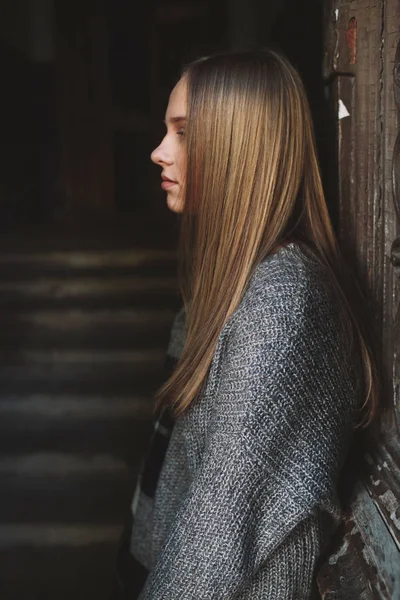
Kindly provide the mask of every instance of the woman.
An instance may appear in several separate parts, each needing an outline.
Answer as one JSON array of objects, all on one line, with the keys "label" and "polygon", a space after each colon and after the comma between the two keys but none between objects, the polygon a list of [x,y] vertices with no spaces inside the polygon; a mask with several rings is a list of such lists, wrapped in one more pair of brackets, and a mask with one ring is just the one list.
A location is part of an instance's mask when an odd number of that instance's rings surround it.
[{"label": "woman", "polygon": [[146,576],[140,600],[288,600],[314,597],[316,564],[342,517],[336,487],[356,427],[369,425],[379,412],[375,365],[351,306],[351,296],[326,206],[319,173],[309,107],[300,78],[288,62],[273,51],[217,55],[190,64],[171,94],[166,114],[167,134],[151,157],[160,166],[169,209],[182,214],[180,265],[184,308],[175,323],[169,352],[180,358],[174,371],[158,395],[158,406],[176,419],[157,484],[143,480],[135,501],[135,520],[129,542],[130,554]]}]

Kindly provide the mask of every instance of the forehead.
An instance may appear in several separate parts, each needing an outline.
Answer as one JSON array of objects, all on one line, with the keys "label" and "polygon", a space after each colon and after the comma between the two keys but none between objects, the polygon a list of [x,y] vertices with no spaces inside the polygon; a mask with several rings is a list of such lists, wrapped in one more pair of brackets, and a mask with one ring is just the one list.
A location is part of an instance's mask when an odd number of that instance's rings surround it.
[{"label": "forehead", "polygon": [[166,121],[175,117],[185,117],[186,115],[187,89],[187,85],[185,79],[181,78],[173,89],[170,95],[169,101],[166,113]]}]

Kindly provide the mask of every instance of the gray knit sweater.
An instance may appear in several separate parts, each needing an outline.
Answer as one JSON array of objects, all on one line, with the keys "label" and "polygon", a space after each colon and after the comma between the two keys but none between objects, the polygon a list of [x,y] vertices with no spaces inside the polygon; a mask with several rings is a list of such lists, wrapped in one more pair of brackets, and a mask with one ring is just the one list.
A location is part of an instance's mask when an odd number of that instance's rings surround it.
[{"label": "gray knit sweater", "polygon": [[[342,329],[339,305],[325,269],[310,251],[290,243],[261,263],[254,272],[241,303],[221,332],[203,394],[175,424],[157,486],[154,504],[138,503],[131,541],[131,552],[150,572],[139,600],[302,600],[311,598],[317,560],[341,516],[336,489],[338,476],[350,445],[356,397],[352,365]],[[171,341],[172,349],[178,351],[185,339],[181,314],[176,321]]]}]

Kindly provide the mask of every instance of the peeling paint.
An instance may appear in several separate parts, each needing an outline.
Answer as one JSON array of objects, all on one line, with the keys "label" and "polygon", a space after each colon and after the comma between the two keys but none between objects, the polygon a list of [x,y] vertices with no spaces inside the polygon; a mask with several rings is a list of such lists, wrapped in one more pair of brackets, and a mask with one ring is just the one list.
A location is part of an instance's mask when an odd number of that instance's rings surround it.
[{"label": "peeling paint", "polygon": [[393,493],[390,489],[383,494],[379,496],[380,501],[381,499],[382,504],[389,514],[392,522],[396,528],[400,531],[400,519],[397,515],[398,510],[400,513],[400,507],[398,499],[397,500]]},{"label": "peeling paint", "polygon": [[349,22],[346,34],[346,38],[349,52],[349,61],[350,65],[355,65],[357,57],[357,44],[358,26],[357,21],[355,17],[352,17]]},{"label": "peeling paint", "polygon": [[379,497],[383,505],[390,515],[390,519],[397,529],[400,531],[400,519],[397,515],[398,510],[400,513],[400,507],[399,502],[391,490],[386,490],[386,492]]},{"label": "peeling paint", "polygon": [[370,564],[371,559],[370,554],[368,550],[365,546],[364,543],[361,548],[361,552],[364,560],[366,564]]},{"label": "peeling paint", "polygon": [[350,532],[348,533],[352,536],[358,534],[358,531],[356,526],[354,525]]},{"label": "peeling paint", "polygon": [[336,553],[332,554],[329,558],[329,564],[332,565],[336,564],[340,557],[345,555],[346,554],[348,549],[349,549],[349,541],[346,537],[342,545]]},{"label": "peeling paint", "polygon": [[350,114],[345,105],[341,99],[339,99],[338,108],[338,119],[340,120],[346,117],[348,117],[351,115]]},{"label": "peeling paint", "polygon": [[397,516],[396,511],[394,511],[390,513],[390,517],[392,521],[396,528],[400,531],[400,518],[398,517]]}]

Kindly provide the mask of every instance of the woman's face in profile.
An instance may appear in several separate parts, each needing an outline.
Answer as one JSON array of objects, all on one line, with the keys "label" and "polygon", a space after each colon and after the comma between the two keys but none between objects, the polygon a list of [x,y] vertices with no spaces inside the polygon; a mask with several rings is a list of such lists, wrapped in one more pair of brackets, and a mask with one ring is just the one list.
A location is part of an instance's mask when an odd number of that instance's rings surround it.
[{"label": "woman's face in profile", "polygon": [[185,138],[187,85],[185,80],[181,79],[172,91],[170,96],[165,118],[165,124],[168,131],[160,144],[151,154],[151,160],[162,168],[162,187],[167,193],[167,204],[170,210],[177,213],[183,212],[184,194],[184,183],[186,168],[186,153]]}]

